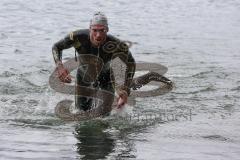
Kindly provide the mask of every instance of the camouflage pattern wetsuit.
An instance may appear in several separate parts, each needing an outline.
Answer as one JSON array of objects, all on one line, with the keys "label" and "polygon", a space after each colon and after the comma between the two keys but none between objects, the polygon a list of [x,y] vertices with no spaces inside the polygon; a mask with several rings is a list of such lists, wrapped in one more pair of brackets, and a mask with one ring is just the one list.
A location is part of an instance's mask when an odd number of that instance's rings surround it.
[{"label": "camouflage pattern wetsuit", "polygon": [[[70,33],[63,39],[59,41],[53,45],[53,55],[55,62],[62,60],[62,50],[67,49],[73,46],[78,54],[78,58],[79,66],[77,70],[76,81],[76,86],[82,86],[99,88],[110,92],[114,94],[114,79],[110,65],[111,60],[117,57],[119,57],[126,65],[125,81],[121,89],[126,91],[129,96],[130,92],[130,88],[135,71],[135,61],[133,57],[126,44],[122,42],[118,39],[111,35],[107,35],[106,40],[101,46],[97,47],[93,46],[90,41],[89,30],[88,29],[84,30],[78,30]],[[102,69],[96,78],[94,82],[85,77],[86,69],[81,63],[81,55],[87,55],[95,56],[99,58],[103,63]],[[75,97],[75,104],[77,108],[85,110],[89,110],[92,104],[92,99],[86,97],[78,96],[79,91],[78,87],[75,87],[76,96]]]}]

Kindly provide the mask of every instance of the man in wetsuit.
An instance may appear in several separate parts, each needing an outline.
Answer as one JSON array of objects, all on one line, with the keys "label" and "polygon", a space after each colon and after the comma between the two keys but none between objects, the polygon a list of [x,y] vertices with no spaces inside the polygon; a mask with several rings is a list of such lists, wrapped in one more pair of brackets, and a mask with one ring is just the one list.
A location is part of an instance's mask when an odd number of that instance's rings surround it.
[{"label": "man in wetsuit", "polygon": [[[117,100],[118,107],[123,106],[127,101],[128,97],[130,93],[130,87],[135,71],[135,61],[126,44],[113,36],[106,33],[109,31],[107,18],[102,12],[96,12],[91,20],[89,29],[79,30],[70,33],[63,39],[54,44],[52,50],[53,55],[56,65],[58,73],[59,78],[62,82],[67,83],[71,83],[71,78],[67,69],[63,66],[62,61],[62,50],[74,47],[76,52],[78,53],[78,58],[79,66],[77,70],[75,91],[76,93],[75,100],[75,104],[78,109],[85,111],[91,109],[93,100],[92,98],[81,96],[79,86],[89,87],[96,88],[111,92],[113,95],[115,91],[114,86],[114,79],[110,65],[110,63],[114,58],[119,57],[126,65],[125,80],[123,84],[118,91],[119,96]],[[87,67],[81,64],[82,58],[80,58],[84,55],[89,55],[89,59],[95,61],[101,61],[102,65],[100,73],[96,74],[96,72],[90,70],[90,73],[86,74]],[[94,77],[94,81],[92,78],[87,77]]]}]

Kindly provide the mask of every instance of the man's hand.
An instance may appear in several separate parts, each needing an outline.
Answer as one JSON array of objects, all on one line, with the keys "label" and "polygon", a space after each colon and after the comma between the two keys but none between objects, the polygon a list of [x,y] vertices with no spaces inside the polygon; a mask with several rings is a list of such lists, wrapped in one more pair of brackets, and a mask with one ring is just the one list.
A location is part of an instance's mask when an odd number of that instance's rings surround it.
[{"label": "man's hand", "polygon": [[71,77],[68,70],[64,68],[63,64],[58,64],[57,67],[58,76],[61,82],[67,83],[71,83]]},{"label": "man's hand", "polygon": [[120,108],[126,104],[128,99],[128,95],[126,91],[123,90],[119,91],[118,95],[119,93],[119,97],[117,99],[117,108]]}]

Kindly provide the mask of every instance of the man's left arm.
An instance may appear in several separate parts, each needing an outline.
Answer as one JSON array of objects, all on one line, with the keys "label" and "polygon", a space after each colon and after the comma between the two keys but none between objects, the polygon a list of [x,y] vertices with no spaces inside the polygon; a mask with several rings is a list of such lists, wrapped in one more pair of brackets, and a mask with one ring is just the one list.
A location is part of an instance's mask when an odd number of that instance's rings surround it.
[{"label": "man's left arm", "polygon": [[127,54],[127,58],[124,62],[126,65],[125,79],[124,84],[121,88],[126,91],[129,96],[130,94],[130,88],[135,72],[136,64],[134,59],[130,51],[128,51]]},{"label": "man's left arm", "polygon": [[118,93],[119,96],[117,100],[117,104],[118,108],[122,107],[123,105],[127,103],[128,96],[130,95],[130,89],[133,78],[135,71],[136,66],[135,61],[130,51],[128,50],[126,50],[124,55],[118,57],[126,64],[125,80],[123,85],[119,88]]}]

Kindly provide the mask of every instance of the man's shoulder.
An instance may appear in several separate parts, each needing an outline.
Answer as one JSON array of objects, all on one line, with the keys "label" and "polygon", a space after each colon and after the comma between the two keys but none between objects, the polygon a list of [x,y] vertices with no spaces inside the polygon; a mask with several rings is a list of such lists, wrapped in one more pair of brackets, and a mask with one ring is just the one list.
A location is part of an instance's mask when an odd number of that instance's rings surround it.
[{"label": "man's shoulder", "polygon": [[110,34],[108,34],[107,37],[107,41],[120,42],[121,40],[115,36],[114,36]]},{"label": "man's shoulder", "polygon": [[76,38],[80,39],[84,38],[88,38],[89,34],[89,29],[78,29],[80,30],[76,30],[69,33],[69,36],[71,40],[74,40]]},{"label": "man's shoulder", "polygon": [[127,41],[120,39],[117,37],[110,34],[108,34],[107,37],[107,42],[110,42],[108,41],[112,42],[123,45],[126,46],[124,45],[128,46],[129,42],[130,41]]}]

